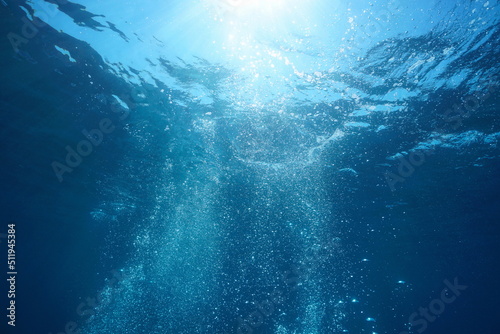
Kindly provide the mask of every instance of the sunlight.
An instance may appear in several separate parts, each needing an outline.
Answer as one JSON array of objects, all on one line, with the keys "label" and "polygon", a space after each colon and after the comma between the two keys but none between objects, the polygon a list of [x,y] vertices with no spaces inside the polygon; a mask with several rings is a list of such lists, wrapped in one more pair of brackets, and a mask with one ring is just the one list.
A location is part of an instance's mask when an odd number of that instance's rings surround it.
[{"label": "sunlight", "polygon": [[286,0],[210,0],[212,7],[216,8],[217,12],[217,18],[222,20],[235,17],[236,16],[240,18],[250,18],[252,17],[258,21],[261,21],[267,19],[274,18],[280,14],[285,9]]},{"label": "sunlight", "polygon": [[284,5],[285,1],[283,0],[224,0],[229,4],[234,7],[246,8],[247,10],[252,8],[265,11],[274,10],[278,9]]}]

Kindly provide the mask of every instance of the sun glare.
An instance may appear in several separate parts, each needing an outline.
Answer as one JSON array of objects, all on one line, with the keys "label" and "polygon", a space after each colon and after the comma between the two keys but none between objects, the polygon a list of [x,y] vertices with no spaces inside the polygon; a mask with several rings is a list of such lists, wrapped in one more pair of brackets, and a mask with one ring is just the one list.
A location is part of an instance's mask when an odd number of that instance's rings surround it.
[{"label": "sun glare", "polygon": [[285,0],[225,0],[226,2],[232,6],[237,7],[243,7],[245,6],[259,8],[273,7],[277,7],[283,5],[284,1]]},{"label": "sun glare", "polygon": [[226,15],[249,16],[249,15],[264,16],[273,16],[278,15],[280,11],[284,9],[285,4],[286,0],[212,0],[214,5],[218,8],[218,10]]}]

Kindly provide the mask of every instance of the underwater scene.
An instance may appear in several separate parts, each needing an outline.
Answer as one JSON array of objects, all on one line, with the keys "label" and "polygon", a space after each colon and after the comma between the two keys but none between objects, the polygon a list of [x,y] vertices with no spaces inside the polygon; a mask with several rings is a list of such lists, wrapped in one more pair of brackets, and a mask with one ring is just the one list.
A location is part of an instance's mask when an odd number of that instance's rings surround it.
[{"label": "underwater scene", "polygon": [[55,334],[496,334],[500,333],[500,116],[500,5],[498,0],[344,0],[104,0],[0,0],[0,145],[1,149],[0,178],[0,276],[1,334]]}]

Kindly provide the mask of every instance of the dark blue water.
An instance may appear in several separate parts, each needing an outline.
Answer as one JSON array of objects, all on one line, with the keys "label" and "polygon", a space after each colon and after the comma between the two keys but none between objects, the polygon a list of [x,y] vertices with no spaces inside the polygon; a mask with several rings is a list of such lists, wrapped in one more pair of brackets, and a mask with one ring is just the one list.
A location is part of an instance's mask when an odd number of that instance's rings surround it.
[{"label": "dark blue water", "polygon": [[[53,333],[110,334],[119,333],[310,334],[499,333],[499,290],[500,140],[499,99],[499,1],[356,1],[212,0],[121,2],[46,0],[20,1],[0,0],[0,54],[2,67],[0,84],[1,164],[1,276],[2,333]],[[8,297],[7,236],[9,223],[16,225],[16,298]],[[15,303],[15,323],[7,317],[12,299]]]}]

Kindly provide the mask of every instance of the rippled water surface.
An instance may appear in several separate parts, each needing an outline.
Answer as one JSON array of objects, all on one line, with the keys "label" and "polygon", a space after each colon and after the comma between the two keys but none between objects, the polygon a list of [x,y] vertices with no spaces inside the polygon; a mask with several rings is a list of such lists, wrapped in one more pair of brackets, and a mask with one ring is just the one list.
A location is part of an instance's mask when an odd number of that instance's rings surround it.
[{"label": "rippled water surface", "polygon": [[498,276],[500,136],[499,104],[500,12],[498,1],[461,1],[213,0],[160,1],[34,0],[2,0],[0,6],[2,76],[0,85],[2,224],[16,222],[18,262],[16,327],[5,324],[7,333],[167,334],[317,334],[498,333]]}]

